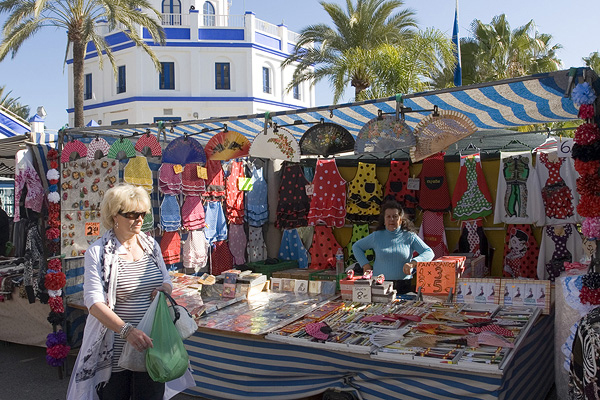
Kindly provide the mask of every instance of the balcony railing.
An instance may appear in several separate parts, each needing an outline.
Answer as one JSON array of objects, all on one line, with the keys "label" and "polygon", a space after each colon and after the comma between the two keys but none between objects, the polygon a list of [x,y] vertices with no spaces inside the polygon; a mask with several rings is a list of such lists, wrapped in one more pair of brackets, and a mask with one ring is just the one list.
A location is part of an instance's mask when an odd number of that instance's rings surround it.
[{"label": "balcony railing", "polygon": [[293,43],[298,43],[299,40],[301,35],[295,32],[291,31],[288,30],[288,42]]},{"label": "balcony railing", "polygon": [[279,30],[278,26],[256,18],[255,23],[255,29],[258,31],[264,32],[274,36],[278,36],[279,34]]},{"label": "balcony railing", "polygon": [[189,14],[173,13],[162,13],[162,26],[180,26],[189,27],[190,25],[189,18]]}]

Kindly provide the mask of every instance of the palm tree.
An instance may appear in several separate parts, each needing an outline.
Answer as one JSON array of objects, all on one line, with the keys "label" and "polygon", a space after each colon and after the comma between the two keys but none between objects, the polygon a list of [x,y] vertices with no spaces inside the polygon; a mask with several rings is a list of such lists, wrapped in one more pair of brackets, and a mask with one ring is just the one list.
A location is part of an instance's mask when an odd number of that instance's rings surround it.
[{"label": "palm tree", "polygon": [[0,106],[6,109],[20,117],[24,120],[27,121],[29,117],[30,108],[26,105],[22,105],[19,101],[19,97],[15,98],[11,97],[12,91],[5,92],[6,86],[0,86]]},{"label": "palm tree", "polygon": [[600,53],[596,51],[596,52],[591,53],[589,57],[583,57],[582,59],[588,67],[592,68],[596,73],[600,73]]},{"label": "palm tree", "polygon": [[[142,47],[151,58],[157,69],[160,69],[160,64],[150,47],[139,34],[139,26],[143,26],[150,34],[154,41],[163,44],[165,40],[165,34],[159,23],[161,14],[146,0],[0,0],[0,13],[10,13],[2,28],[3,38],[0,44],[0,62],[11,52],[13,58],[23,43],[44,27],[55,27],[67,31],[67,42],[65,56],[65,63],[72,45],[73,68],[74,122],[76,127],[82,127],[84,123],[83,113],[84,81],[84,61],[88,42],[92,43],[99,54],[105,54],[111,63],[116,76],[117,68],[112,50],[104,38],[95,28],[96,21],[100,19],[107,21],[112,32],[119,26],[123,27],[122,31],[137,45]],[[99,56],[99,64],[102,68],[103,56]],[[149,10],[150,15],[143,14],[142,9]]]},{"label": "palm tree", "polygon": [[328,78],[334,89],[334,102],[337,103],[349,82],[354,88],[356,97],[371,84],[371,78],[365,68],[355,64],[357,60],[362,62],[370,57],[365,51],[374,49],[385,43],[395,45],[411,38],[416,27],[413,10],[403,9],[396,12],[405,3],[401,0],[346,0],[346,10],[342,9],[339,5],[323,1],[319,2],[331,18],[335,28],[322,24],[310,25],[300,31],[300,36],[293,53],[284,62],[282,67],[297,63],[289,89],[307,80],[314,84],[324,78]]}]

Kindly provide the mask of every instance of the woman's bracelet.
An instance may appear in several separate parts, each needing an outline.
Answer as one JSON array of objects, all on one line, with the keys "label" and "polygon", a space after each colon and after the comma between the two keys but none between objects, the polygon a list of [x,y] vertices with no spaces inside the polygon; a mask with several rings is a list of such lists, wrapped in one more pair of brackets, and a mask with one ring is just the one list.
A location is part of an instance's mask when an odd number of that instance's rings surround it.
[{"label": "woman's bracelet", "polygon": [[125,340],[133,328],[133,325],[130,323],[125,323],[121,328],[119,335],[121,339]]}]

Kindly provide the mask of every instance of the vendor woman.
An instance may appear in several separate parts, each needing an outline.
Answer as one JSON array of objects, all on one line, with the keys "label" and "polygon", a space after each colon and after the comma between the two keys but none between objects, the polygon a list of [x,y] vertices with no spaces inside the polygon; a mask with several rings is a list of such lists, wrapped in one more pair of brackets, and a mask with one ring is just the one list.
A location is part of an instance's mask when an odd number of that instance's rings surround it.
[{"label": "vendor woman", "polygon": [[[395,201],[386,201],[381,207],[378,224],[376,231],[364,238],[357,241],[352,247],[353,252],[355,257],[365,272],[372,269],[375,276],[383,274],[386,281],[393,281],[395,289],[401,294],[410,291],[411,280],[416,268],[416,263],[431,261],[434,256],[432,249],[418,236],[410,228],[412,224],[404,215],[402,207]],[[369,249],[373,249],[375,253],[375,260],[372,267],[368,262],[364,252]]]}]

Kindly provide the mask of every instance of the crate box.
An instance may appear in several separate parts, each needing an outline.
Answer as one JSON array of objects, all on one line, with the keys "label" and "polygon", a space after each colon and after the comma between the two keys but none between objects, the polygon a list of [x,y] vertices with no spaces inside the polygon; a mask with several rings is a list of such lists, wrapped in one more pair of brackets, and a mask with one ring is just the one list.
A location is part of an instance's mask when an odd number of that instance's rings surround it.
[{"label": "crate box", "polygon": [[254,272],[258,272],[263,274],[267,276],[267,280],[272,277],[274,272],[284,270],[290,269],[294,269],[298,268],[298,262],[294,260],[291,261],[281,261],[275,264],[266,264],[264,261],[247,263],[247,266]]}]

